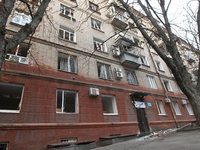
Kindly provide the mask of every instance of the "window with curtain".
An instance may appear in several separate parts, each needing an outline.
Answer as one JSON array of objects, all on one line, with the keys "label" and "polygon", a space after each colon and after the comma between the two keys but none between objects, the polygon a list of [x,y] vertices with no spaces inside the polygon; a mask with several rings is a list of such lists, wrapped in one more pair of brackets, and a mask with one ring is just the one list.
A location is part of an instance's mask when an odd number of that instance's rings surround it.
[{"label": "window with curtain", "polygon": [[106,44],[99,40],[95,38],[93,38],[94,50],[99,50],[100,51],[107,52],[107,49]]},{"label": "window with curtain", "polygon": [[101,30],[101,22],[92,18],[91,19],[91,23],[93,28],[95,28],[99,30]]},{"label": "window with curtain", "polygon": [[148,81],[150,86],[150,88],[155,89],[157,89],[156,83],[155,82],[154,77],[150,76],[147,76]]},{"label": "window with curtain", "polygon": [[138,85],[137,79],[135,73],[132,71],[125,70],[125,71],[127,78],[128,84],[137,85]]},{"label": "window with curtain", "polygon": [[111,71],[110,65],[105,64],[101,63],[98,62],[97,65],[98,70],[98,74],[99,78],[109,80],[113,80],[112,74]]},{"label": "window with curtain", "polygon": [[77,73],[77,57],[73,55],[65,54],[59,54],[58,57],[58,70],[60,70],[73,73]]}]

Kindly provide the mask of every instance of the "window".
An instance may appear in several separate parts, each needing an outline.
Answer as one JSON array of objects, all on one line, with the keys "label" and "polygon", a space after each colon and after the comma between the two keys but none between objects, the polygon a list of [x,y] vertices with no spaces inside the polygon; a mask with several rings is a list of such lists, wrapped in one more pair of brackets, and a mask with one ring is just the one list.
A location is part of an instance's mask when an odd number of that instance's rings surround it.
[{"label": "window", "polygon": [[60,70],[73,73],[77,73],[77,57],[72,55],[62,54],[59,53],[58,58],[58,70]]},{"label": "window", "polygon": [[72,19],[73,17],[74,19],[74,10],[72,10],[72,9],[61,4],[60,7],[60,13]]},{"label": "window", "polygon": [[141,55],[140,58],[143,65],[149,66],[149,64],[146,57]]},{"label": "window", "polygon": [[150,86],[150,88],[154,89],[158,89],[157,88],[154,78],[151,76],[147,76],[148,81]]},{"label": "window", "polygon": [[68,28],[61,25],[60,24],[59,35],[60,39],[61,38],[69,41],[76,42],[76,38],[75,33],[73,30]]},{"label": "window", "polygon": [[57,107],[56,112],[61,113],[78,113],[78,93],[75,91],[64,90],[58,89],[57,92]]},{"label": "window", "polygon": [[135,73],[131,71],[125,70],[125,71],[127,78],[128,84],[137,85],[138,85],[138,84]]},{"label": "window", "polygon": [[0,143],[0,150],[8,150],[8,143]]},{"label": "window", "polygon": [[29,62],[29,60],[27,56],[29,48],[28,50],[28,44],[24,43],[21,43],[21,44],[17,46],[17,47],[12,50],[9,51],[6,56],[5,60],[17,62],[25,64],[28,64]]},{"label": "window", "polygon": [[181,115],[181,113],[177,102],[172,102],[173,107],[175,111],[176,115]]},{"label": "window", "polygon": [[189,114],[190,115],[194,115],[194,113],[193,112],[190,104],[186,104],[185,106]]},{"label": "window", "polygon": [[16,10],[15,9],[13,20],[12,18],[12,23],[13,23],[24,26],[26,23],[30,23],[32,19],[31,16],[24,13],[20,12]]},{"label": "window", "polygon": [[166,115],[165,112],[165,108],[164,110],[163,104],[161,100],[155,100],[155,102],[159,115]]},{"label": "window", "polygon": [[94,50],[99,50],[100,51],[107,52],[107,48],[105,42],[103,45],[103,42],[98,39],[94,38],[93,40],[94,44]]},{"label": "window", "polygon": [[95,4],[91,2],[89,2],[89,8],[94,11],[97,12],[99,11],[99,9],[98,5]]},{"label": "window", "polygon": [[172,92],[173,91],[169,82],[169,81],[164,80],[164,82],[163,80],[166,90]]},{"label": "window", "polygon": [[102,104],[103,110],[104,115],[109,114],[107,115],[112,114],[118,114],[117,109],[115,98],[113,95],[106,95],[102,94],[101,96],[102,100]]},{"label": "window", "polygon": [[113,80],[113,78],[111,72],[110,65],[105,64],[97,62],[98,74],[99,78],[103,79],[112,80]]},{"label": "window", "polygon": [[91,19],[91,23],[93,28],[95,28],[99,30],[101,30],[101,22],[92,18]]},{"label": "window", "polygon": [[16,84],[4,83],[0,82],[0,112],[19,112],[21,105],[22,98],[23,86],[21,85]]},{"label": "window", "polygon": [[160,62],[159,61],[155,61],[156,66],[158,70],[163,71],[164,71],[164,70]]},{"label": "window", "polygon": [[42,0],[28,0],[28,1],[33,3],[34,4],[39,5],[41,1]]}]

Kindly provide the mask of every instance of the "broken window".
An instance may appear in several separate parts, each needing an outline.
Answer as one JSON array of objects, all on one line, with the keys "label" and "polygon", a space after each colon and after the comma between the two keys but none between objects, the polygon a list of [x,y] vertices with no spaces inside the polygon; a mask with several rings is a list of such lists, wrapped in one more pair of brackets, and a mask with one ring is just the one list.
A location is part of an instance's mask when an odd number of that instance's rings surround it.
[{"label": "broken window", "polygon": [[75,33],[73,30],[68,28],[61,25],[60,26],[59,33],[59,37],[63,39],[65,39],[69,41],[76,42],[76,38]]},{"label": "broken window", "polygon": [[0,143],[0,150],[8,150],[8,143]]},{"label": "broken window", "polygon": [[23,86],[21,85],[16,84],[4,83],[1,82],[0,85],[0,110],[1,112],[14,111],[19,111],[21,106],[22,96]]},{"label": "broken window", "polygon": [[105,64],[97,62],[98,74],[99,78],[103,79],[112,80],[113,80],[113,78],[111,72],[110,65]]},{"label": "broken window", "polygon": [[89,2],[89,8],[94,11],[97,12],[99,11],[99,9],[98,5],[95,4],[91,2]]},{"label": "broken window", "polygon": [[77,73],[77,57],[73,55],[61,54],[59,52],[58,59],[58,70],[67,71],[65,72]]},{"label": "broken window", "polygon": [[165,87],[167,91],[173,92],[172,88],[169,82],[169,81],[164,80],[163,82],[164,82]]},{"label": "broken window", "polygon": [[116,103],[115,98],[115,96],[111,95],[106,95],[102,94],[101,97],[102,101],[103,113],[106,114],[118,114]]},{"label": "broken window", "polygon": [[29,48],[28,49],[28,44],[24,43],[22,43],[15,48],[9,51],[6,56],[5,60],[17,62],[25,64],[28,64],[29,60],[27,56]]},{"label": "broken window", "polygon": [[13,23],[24,26],[26,23],[30,23],[32,19],[31,16],[26,14],[22,12],[20,12],[16,10],[15,9],[13,20],[12,18],[12,23]]},{"label": "broken window", "polygon": [[138,85],[137,79],[135,73],[132,71],[125,70],[125,71],[127,78],[128,84],[137,85]]},{"label": "broken window", "polygon": [[74,10],[73,10],[70,8],[61,4],[60,7],[60,13],[70,18],[74,18]]},{"label": "broken window", "polygon": [[159,115],[165,115],[165,108],[164,110],[163,104],[161,100],[155,100],[155,102]]},{"label": "broken window", "polygon": [[91,19],[91,23],[93,28],[95,28],[99,30],[101,30],[101,22],[92,18]]},{"label": "broken window", "polygon": [[56,112],[61,113],[78,113],[78,95],[77,91],[64,90],[58,89],[57,92],[57,107]]},{"label": "broken window", "polygon": [[173,107],[175,111],[176,115],[181,115],[181,113],[177,102],[172,102]]}]

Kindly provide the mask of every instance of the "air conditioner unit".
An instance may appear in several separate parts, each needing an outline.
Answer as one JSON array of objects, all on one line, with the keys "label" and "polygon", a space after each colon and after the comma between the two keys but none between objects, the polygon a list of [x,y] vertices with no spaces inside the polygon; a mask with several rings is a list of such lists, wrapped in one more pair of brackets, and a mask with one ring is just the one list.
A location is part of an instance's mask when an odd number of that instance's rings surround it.
[{"label": "air conditioner unit", "polygon": [[113,51],[113,56],[118,57],[120,56],[120,51],[115,49]]},{"label": "air conditioner unit", "polygon": [[187,103],[187,101],[185,100],[181,100],[181,104],[184,105],[188,104]]},{"label": "air conditioner unit", "polygon": [[119,79],[123,78],[123,74],[120,72],[115,72],[116,78]]},{"label": "air conditioner unit", "polygon": [[97,88],[90,88],[89,91],[89,95],[92,96],[98,96],[99,94],[99,89]]},{"label": "air conditioner unit", "polygon": [[168,98],[166,98],[165,101],[165,103],[170,103],[172,101]]},{"label": "air conditioner unit", "polygon": [[119,68],[115,67],[114,70],[116,72],[122,72],[121,68]]}]

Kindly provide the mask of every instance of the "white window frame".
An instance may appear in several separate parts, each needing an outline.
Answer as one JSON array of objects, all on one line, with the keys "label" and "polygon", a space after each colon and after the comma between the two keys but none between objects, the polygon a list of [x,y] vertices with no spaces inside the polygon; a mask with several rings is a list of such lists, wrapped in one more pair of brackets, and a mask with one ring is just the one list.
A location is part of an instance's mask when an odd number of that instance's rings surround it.
[{"label": "white window frame", "polygon": [[18,55],[19,50],[20,48],[20,44],[19,44],[16,49],[16,50],[15,54],[10,54],[9,51],[6,55],[6,56],[5,60],[10,61],[12,61],[24,64],[28,64],[29,62],[29,58],[27,57],[28,55],[28,49],[27,52],[27,56],[25,57]]},{"label": "white window frame", "polygon": [[172,92],[173,92],[173,90],[169,81],[165,80],[163,80],[163,84],[164,84],[167,91]]},{"label": "white window frame", "polygon": [[185,106],[187,110],[189,115],[194,115],[192,108],[190,104],[186,104]]},{"label": "white window frame", "polygon": [[[20,94],[21,98],[18,105],[18,109],[14,110],[16,109],[0,109],[0,112],[9,113],[19,113],[20,111],[22,102],[24,90],[24,86],[19,84],[6,83],[0,82],[0,83],[1,88],[3,84],[5,86],[10,86],[22,88],[21,92],[21,96]],[[9,97],[10,99],[10,95],[13,93],[9,92],[11,94],[9,95],[8,95],[4,93],[5,97]]]},{"label": "white window frame", "polygon": [[[78,92],[77,91],[67,90],[61,89],[57,89],[57,95],[58,95],[58,91],[61,91],[62,93],[62,101],[61,112],[57,111],[58,108],[57,107],[58,96],[57,96],[56,101],[56,113],[69,114],[78,114],[79,112],[78,97]],[[75,98],[75,112],[64,112],[64,96],[65,92],[70,93],[74,93],[76,95]]]},{"label": "white window frame", "polygon": [[[94,45],[94,50],[102,51],[107,53],[107,48],[105,43],[103,44],[101,43],[104,43],[100,41],[95,39],[94,37],[93,41]],[[95,48],[96,45],[96,50]]]},{"label": "white window frame", "polygon": [[173,101],[175,102],[172,102],[173,107],[176,114],[177,115],[182,115],[177,102]]},{"label": "white window frame", "polygon": [[[60,54],[59,52],[58,57],[58,70],[59,70],[72,73],[77,73],[77,56],[66,54]],[[74,60],[74,64],[73,65],[75,66],[70,66],[72,65],[71,62],[71,58],[73,62]],[[74,67],[74,71],[72,71],[72,67]]]},{"label": "white window frame", "polygon": [[104,107],[103,102],[104,104],[103,99],[104,98],[109,98],[111,101],[112,107],[111,105],[112,109],[113,112],[103,112],[103,114],[106,115],[118,115],[118,112],[116,102],[115,97],[116,96],[112,95],[101,94],[102,104],[103,111],[104,111],[103,105]]},{"label": "white window frame", "polygon": [[156,60],[155,61],[156,66],[159,71],[164,71],[163,67],[161,63],[162,62],[160,62]]},{"label": "white window frame", "polygon": [[149,85],[151,89],[157,89],[157,87],[154,77],[147,75],[147,79],[149,83]]},{"label": "white window frame", "polygon": [[101,27],[102,22],[101,24],[101,22],[95,19],[91,18],[91,24],[93,28],[100,30],[102,30]]},{"label": "white window frame", "polygon": [[141,55],[140,58],[143,65],[149,66],[149,64],[147,60],[146,56]]},{"label": "white window frame", "polygon": [[15,10],[14,13],[14,15],[12,19],[12,23],[13,23],[23,26],[27,23],[30,23],[32,20],[31,16],[24,13],[18,12],[20,11]]},{"label": "white window frame", "polygon": [[[0,142],[0,148],[7,148],[4,150],[8,150],[8,148],[9,144],[8,146],[9,143],[5,142]],[[1,144],[6,145],[6,147],[1,147]]]},{"label": "white window frame", "polygon": [[127,76],[127,80],[128,84],[134,85],[138,85],[137,76],[136,78],[135,72],[127,70],[125,70],[126,76]]},{"label": "white window frame", "polygon": [[[100,79],[113,80],[113,78],[110,65],[105,64],[98,62],[97,62],[98,76]],[[100,73],[99,71],[100,68]]]},{"label": "white window frame", "polygon": [[[62,4],[60,4],[60,14],[63,14],[64,16],[67,16],[67,17],[71,18],[71,19],[74,18],[74,10]],[[66,12],[68,15],[66,15]],[[68,12],[68,13],[67,12]]]},{"label": "white window frame", "polygon": [[[75,32],[73,32],[60,28],[59,29],[59,37],[68,41],[75,42],[76,42],[76,36]],[[66,39],[65,36],[67,32],[69,35],[69,39]],[[60,35],[60,31],[64,32],[63,33],[63,36]],[[71,38],[72,34],[73,36],[73,41]]]},{"label": "white window frame", "polygon": [[158,112],[159,115],[166,115],[166,113],[163,105],[162,100],[155,100],[155,102]]}]

